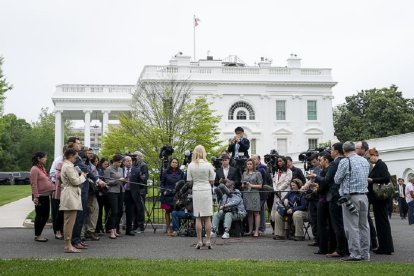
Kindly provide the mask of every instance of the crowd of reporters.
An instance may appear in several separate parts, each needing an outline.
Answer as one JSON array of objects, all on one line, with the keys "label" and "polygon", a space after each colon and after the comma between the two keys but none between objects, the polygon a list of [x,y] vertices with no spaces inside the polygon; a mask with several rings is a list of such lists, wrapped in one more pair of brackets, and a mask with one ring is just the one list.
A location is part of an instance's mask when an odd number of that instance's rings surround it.
[{"label": "crowd of reporters", "polygon": [[[319,246],[315,254],[342,258],[347,261],[369,260],[369,249],[378,254],[392,254],[394,250],[388,214],[391,201],[376,198],[372,185],[390,182],[390,176],[386,164],[380,159],[377,149],[368,149],[367,143],[336,143],[328,150],[310,155],[306,159],[309,164],[306,178],[300,168],[294,166],[291,157],[271,154],[266,165],[262,163],[259,155],[249,156],[248,151],[250,145],[242,127],[235,129],[236,136],[230,140],[228,149],[222,153],[212,173],[203,148],[199,148],[199,158],[194,160],[206,162],[208,175],[205,183],[211,182],[217,205],[217,211],[213,214],[209,206],[200,205],[201,200],[213,202],[203,191],[203,196],[193,188],[194,182],[192,176],[201,173],[193,168],[191,173],[181,169],[178,158],[171,158],[160,176],[160,208],[164,210],[166,233],[170,236],[179,236],[183,219],[196,220],[197,248],[202,246],[200,239],[201,227],[203,222],[208,245],[211,249],[210,237],[215,237],[220,233],[223,239],[229,239],[233,222],[239,222],[246,231],[242,234],[258,237],[266,232],[265,218],[269,216],[274,240],[291,239],[297,241],[305,240],[304,222],[309,221],[314,239],[310,245]],[[48,241],[41,233],[48,217],[50,203],[52,207],[53,230],[56,238],[65,240],[65,252],[78,252],[89,247],[84,240],[99,240],[102,232],[108,233],[110,239],[116,239],[120,234],[120,224],[124,209],[126,215],[125,234],[133,236],[144,231],[146,186],[148,178],[148,169],[139,152],[132,156],[115,155],[111,160],[99,159],[90,149],[82,150],[79,139],[71,136],[63,150],[63,154],[54,161],[49,176],[44,167],[47,156],[41,152],[35,153],[31,175],[33,198],[36,207],[35,240],[41,242]],[[414,213],[412,183],[404,187],[400,184],[399,200],[402,219],[408,216],[411,224]],[[373,207],[375,227],[369,214],[369,204]],[[359,219],[355,225],[355,212]],[[350,210],[350,203],[357,211]],[[347,184],[348,190],[343,190]]]}]

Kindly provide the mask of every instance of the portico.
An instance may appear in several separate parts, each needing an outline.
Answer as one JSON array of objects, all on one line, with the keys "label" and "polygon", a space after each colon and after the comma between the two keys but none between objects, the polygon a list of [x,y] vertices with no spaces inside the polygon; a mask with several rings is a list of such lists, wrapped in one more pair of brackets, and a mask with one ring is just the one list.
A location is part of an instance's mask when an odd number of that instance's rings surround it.
[{"label": "portico", "polygon": [[90,147],[90,132],[92,120],[98,120],[102,125],[102,135],[108,130],[108,125],[110,120],[116,120],[118,115],[123,112],[127,112],[131,110],[130,104],[131,104],[132,93],[135,89],[135,85],[68,85],[65,84],[57,86],[54,94],[52,100],[55,106],[55,157],[60,156],[64,143],[64,124],[66,120],[84,120],[84,145]]}]

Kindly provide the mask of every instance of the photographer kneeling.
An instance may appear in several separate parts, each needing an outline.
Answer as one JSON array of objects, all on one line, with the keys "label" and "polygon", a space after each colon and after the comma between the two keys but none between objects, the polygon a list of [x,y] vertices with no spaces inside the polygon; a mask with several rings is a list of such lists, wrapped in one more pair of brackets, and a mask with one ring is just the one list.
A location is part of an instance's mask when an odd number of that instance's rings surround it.
[{"label": "photographer kneeling", "polygon": [[290,184],[291,190],[287,194],[282,200],[283,208],[282,206],[278,208],[278,211],[275,215],[275,240],[284,240],[285,238],[283,233],[284,229],[284,216],[292,216],[293,222],[295,228],[295,232],[294,241],[304,241],[303,220],[307,215],[306,210],[307,202],[303,193],[299,190],[302,185],[302,181],[298,179],[293,179]]},{"label": "photographer kneeling", "polygon": [[[214,213],[213,217],[212,226],[212,232],[211,237],[217,237],[216,231],[217,232],[220,221],[224,221],[224,233],[222,236],[223,239],[227,239],[230,237],[229,234],[232,222],[235,220],[242,220],[246,216],[246,212],[241,195],[241,192],[235,188],[234,182],[228,180],[225,186],[229,192],[223,192],[223,196],[220,202],[219,207],[219,211]],[[221,189],[220,185],[218,189]]]}]

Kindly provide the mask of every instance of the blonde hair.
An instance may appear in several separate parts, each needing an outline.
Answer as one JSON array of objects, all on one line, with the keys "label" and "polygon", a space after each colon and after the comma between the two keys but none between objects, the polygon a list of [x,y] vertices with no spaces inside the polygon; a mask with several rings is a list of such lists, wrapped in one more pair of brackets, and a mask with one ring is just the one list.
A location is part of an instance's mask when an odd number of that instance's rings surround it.
[{"label": "blonde hair", "polygon": [[192,155],[192,162],[193,162],[198,165],[199,164],[199,160],[202,159],[205,161],[207,161],[207,156],[205,148],[201,145],[197,145],[194,149]]}]

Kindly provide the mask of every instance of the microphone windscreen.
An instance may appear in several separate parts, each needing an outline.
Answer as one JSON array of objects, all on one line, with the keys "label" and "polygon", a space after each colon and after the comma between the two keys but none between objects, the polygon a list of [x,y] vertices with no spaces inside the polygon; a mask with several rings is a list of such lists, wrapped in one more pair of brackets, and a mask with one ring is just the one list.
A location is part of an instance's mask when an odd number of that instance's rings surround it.
[{"label": "microphone windscreen", "polygon": [[221,190],[222,194],[224,194],[229,195],[230,193],[230,192],[227,187],[223,184],[221,184],[217,187]]},{"label": "microphone windscreen", "polygon": [[180,191],[183,187],[185,185],[185,181],[184,180],[180,180],[176,182],[175,191],[176,193]]},{"label": "microphone windscreen", "polygon": [[273,187],[272,187],[268,185],[263,185],[262,188],[263,191],[267,191],[272,192],[274,191]]},{"label": "microphone windscreen", "polygon": [[222,198],[223,194],[222,189],[221,191],[220,187],[216,187],[214,190],[214,191],[218,198]]}]

